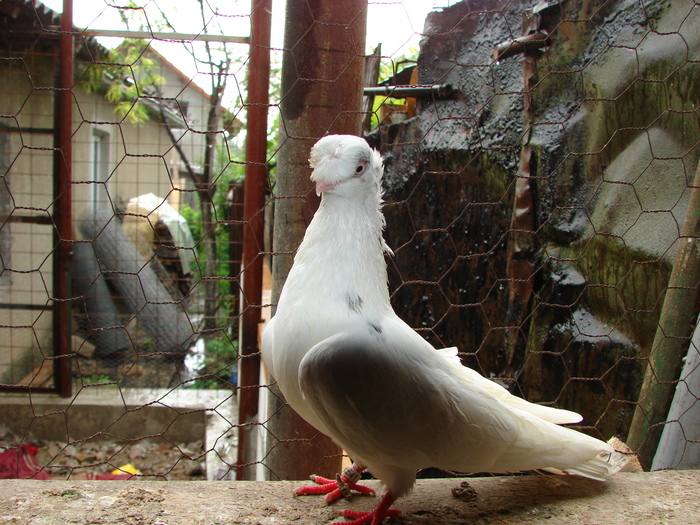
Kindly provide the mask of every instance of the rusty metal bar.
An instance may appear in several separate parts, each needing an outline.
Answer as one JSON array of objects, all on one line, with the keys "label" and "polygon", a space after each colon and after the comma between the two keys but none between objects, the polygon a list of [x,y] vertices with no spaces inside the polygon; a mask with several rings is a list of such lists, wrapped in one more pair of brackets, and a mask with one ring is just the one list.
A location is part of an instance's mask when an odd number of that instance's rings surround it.
[{"label": "rusty metal bar", "polygon": [[362,108],[363,114],[363,124],[362,129],[365,133],[370,131],[373,114],[373,109],[375,96],[370,92],[366,92],[368,87],[376,87],[378,82],[379,72],[381,61],[381,42],[375,49],[373,54],[367,57],[365,63],[365,76],[364,83],[365,89]]},{"label": "rusty metal bar", "polygon": [[454,88],[449,84],[425,85],[401,86],[387,86],[365,87],[363,91],[365,95],[380,95],[391,98],[400,98],[413,97],[417,98],[428,97],[443,98],[452,94]]},{"label": "rusty metal bar", "polygon": [[192,33],[162,32],[127,30],[99,29],[83,29],[80,34],[91,37],[111,37],[128,38],[151,39],[163,40],[175,42],[192,42],[194,41],[205,42],[232,43],[249,44],[251,40],[247,37],[221,35],[202,33]]},{"label": "rusty metal bar", "polygon": [[[524,46],[519,52],[524,52],[523,67],[523,95],[524,99],[523,120],[524,131],[514,195],[510,227],[510,238],[508,246],[506,272],[510,288],[507,318],[507,324],[520,328],[508,330],[505,335],[504,347],[506,356],[505,366],[508,373],[514,375],[521,365],[522,357],[525,351],[527,330],[526,321],[531,308],[531,301],[534,290],[534,259],[537,246],[533,189],[533,152],[530,144],[531,132],[534,117],[531,96],[531,90],[537,82],[538,77],[537,56]],[[527,11],[524,18],[523,31],[526,35],[538,25],[538,18]]]},{"label": "rusty metal bar", "polygon": [[258,345],[258,329],[261,318],[263,260],[264,242],[264,211],[267,174],[267,122],[269,98],[270,51],[271,33],[271,0],[251,0],[251,44],[248,75],[247,129],[246,148],[246,171],[244,196],[243,269],[243,298],[240,336],[239,387],[238,397],[239,409],[239,433],[237,471],[237,479],[252,479],[252,469],[245,466],[255,462],[255,436],[252,425],[257,422],[259,392],[260,360]]},{"label": "rusty metal bar", "polygon": [[497,45],[494,50],[493,58],[496,62],[523,53],[528,53],[540,50],[551,45],[551,37],[546,33],[537,31],[512,40],[509,40]]},{"label": "rusty metal bar", "polygon": [[4,133],[25,134],[42,134],[53,135],[55,132],[55,128],[46,128],[38,127],[22,126],[21,129],[18,127],[11,127],[3,128],[0,132]]},{"label": "rusty metal bar", "polygon": [[[293,256],[319,203],[309,179],[308,159],[310,148],[318,138],[330,133],[357,134],[361,133],[367,12],[367,0],[287,0],[282,82],[281,116],[284,123],[278,164],[274,221],[272,304],[276,303],[293,260]],[[278,389],[271,384],[267,412],[270,417],[266,425],[270,433],[265,463],[272,479],[304,479],[313,473],[333,477],[341,468],[341,451],[334,443],[303,420],[284,402]]]},{"label": "rusty metal bar", "polygon": [[54,313],[53,317],[54,337],[54,351],[57,358],[54,362],[55,384],[56,390],[64,397],[68,397],[72,394],[70,358],[72,352],[71,339],[71,258],[73,233],[72,203],[72,101],[74,50],[73,23],[73,0],[64,0],[59,48],[59,57],[58,88],[54,118],[56,130],[54,160],[54,200],[53,216],[55,227],[56,248],[53,255],[53,295]]},{"label": "rusty metal bar", "polygon": [[238,180],[233,180],[229,182],[229,190],[227,196],[227,218],[228,222],[226,226],[229,233],[229,247],[228,251],[229,263],[229,277],[235,277],[231,280],[229,289],[230,299],[231,315],[235,318],[240,314],[240,303],[242,287],[240,280],[240,275],[243,259],[244,191],[245,193],[245,182]]},{"label": "rusty metal bar", "polygon": [[53,225],[54,221],[51,217],[47,216],[36,216],[14,215],[8,216],[0,216],[0,223],[6,223],[4,222],[13,223],[37,224],[46,225]]},{"label": "rusty metal bar", "polygon": [[5,392],[10,392],[21,393],[26,394],[29,390],[32,394],[41,393],[52,394],[56,394],[56,387],[38,387],[26,385],[9,385],[5,384],[1,386],[0,391]]}]

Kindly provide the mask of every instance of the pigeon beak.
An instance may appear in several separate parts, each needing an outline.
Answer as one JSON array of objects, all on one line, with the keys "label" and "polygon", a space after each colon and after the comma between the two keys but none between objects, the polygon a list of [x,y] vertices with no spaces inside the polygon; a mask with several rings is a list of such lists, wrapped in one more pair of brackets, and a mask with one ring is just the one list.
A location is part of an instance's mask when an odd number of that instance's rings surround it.
[{"label": "pigeon beak", "polygon": [[333,185],[321,180],[319,180],[316,184],[316,192],[317,196],[319,196],[323,193],[331,190],[335,187]]}]

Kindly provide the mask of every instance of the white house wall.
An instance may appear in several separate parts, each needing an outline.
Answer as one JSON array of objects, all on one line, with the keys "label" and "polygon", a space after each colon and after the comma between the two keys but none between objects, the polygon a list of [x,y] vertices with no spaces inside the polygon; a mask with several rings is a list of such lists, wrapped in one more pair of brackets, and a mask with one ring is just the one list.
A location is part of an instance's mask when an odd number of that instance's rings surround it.
[{"label": "white house wall", "polygon": [[[3,174],[4,178],[3,215],[50,217],[53,198],[53,135],[46,133],[19,132],[20,129],[39,128],[51,129],[53,125],[53,93],[43,88],[53,85],[53,62],[51,57],[28,55],[21,61],[2,61],[3,69],[0,73],[0,114],[7,117],[0,119],[0,130],[3,134]],[[3,219],[0,229],[2,240],[2,272],[0,276],[0,364],[0,381],[13,383],[21,380],[28,370],[42,362],[44,354],[53,355],[51,320],[51,312],[11,306],[27,305],[43,306],[50,305],[53,270],[52,264],[53,229],[51,225],[22,222],[7,222]]]},{"label": "white house wall", "polygon": [[[138,124],[122,121],[101,93],[88,94],[77,85],[73,90],[75,102],[73,113],[73,169],[72,178],[74,238],[81,239],[79,221],[87,216],[91,194],[96,186],[93,182],[93,137],[97,134],[105,139],[107,182],[97,185],[106,198],[106,205],[121,210],[130,198],[147,193],[169,198],[180,189],[180,179],[170,177],[178,158],[168,135],[160,122],[146,121]],[[6,206],[2,214],[50,217],[53,212],[53,135],[49,133],[29,133],[28,128],[53,129],[54,83],[52,56],[26,55],[22,60],[2,62],[4,71],[0,72],[0,114],[8,116],[0,120],[7,173],[3,173],[10,194],[4,196]],[[0,276],[0,382],[15,383],[54,352],[51,308],[54,242],[52,225],[1,221],[0,230],[3,267]],[[33,305],[33,309],[16,305]]]}]

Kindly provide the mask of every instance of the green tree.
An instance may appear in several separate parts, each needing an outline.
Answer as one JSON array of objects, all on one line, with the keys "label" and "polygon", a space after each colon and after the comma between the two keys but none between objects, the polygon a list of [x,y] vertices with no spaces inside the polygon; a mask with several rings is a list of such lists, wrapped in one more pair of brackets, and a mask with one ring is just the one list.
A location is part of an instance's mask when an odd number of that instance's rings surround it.
[{"label": "green tree", "polygon": [[135,124],[143,122],[150,118],[145,102],[156,94],[159,87],[163,85],[165,81],[163,77],[156,72],[153,60],[142,55],[148,44],[140,39],[125,39],[121,45],[108,51],[103,61],[90,63],[81,75],[82,79],[81,86],[88,93],[103,91],[105,98],[115,106],[114,111],[121,118]]}]

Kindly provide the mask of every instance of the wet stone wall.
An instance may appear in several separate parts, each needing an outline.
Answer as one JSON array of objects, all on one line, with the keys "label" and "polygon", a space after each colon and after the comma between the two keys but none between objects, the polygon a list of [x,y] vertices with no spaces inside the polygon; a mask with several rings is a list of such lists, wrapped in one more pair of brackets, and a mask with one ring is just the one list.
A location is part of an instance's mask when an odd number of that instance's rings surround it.
[{"label": "wet stone wall", "polygon": [[[700,150],[699,102],[700,86],[700,9],[691,2],[575,2],[549,3],[535,23],[551,38],[547,49],[527,53],[535,73],[527,79],[529,106],[525,95],[524,55],[493,61],[494,46],[522,35],[524,18],[531,19],[533,3],[493,1],[463,2],[428,16],[418,62],[420,84],[450,84],[455,93],[446,99],[420,98],[415,118],[376,130],[368,139],[385,154],[386,239],[396,255],[388,260],[393,302],[397,312],[436,346],[458,346],[464,363],[503,381],[509,388],[533,401],[551,403],[583,413],[591,433],[607,438],[616,434],[624,439],[633,413],[685,215]],[[530,148],[529,172],[532,224],[526,252],[515,250],[514,205],[517,178],[528,175],[519,169],[523,144]],[[514,280],[508,270],[520,256],[529,259],[531,292],[523,305],[513,300]]]}]

